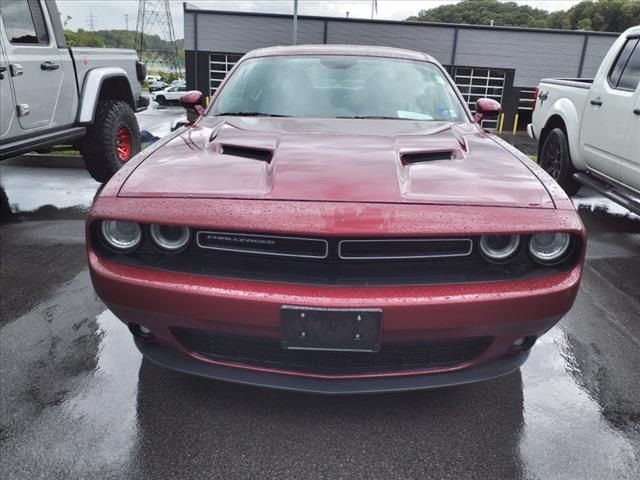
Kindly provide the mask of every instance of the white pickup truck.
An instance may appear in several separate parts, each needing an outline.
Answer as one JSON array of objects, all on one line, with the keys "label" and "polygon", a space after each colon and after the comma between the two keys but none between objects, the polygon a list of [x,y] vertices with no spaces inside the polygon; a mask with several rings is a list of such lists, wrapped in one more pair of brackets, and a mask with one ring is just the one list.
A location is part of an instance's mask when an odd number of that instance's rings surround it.
[{"label": "white pickup truck", "polygon": [[594,79],[543,79],[537,88],[532,123],[528,125],[528,134],[539,142],[538,157],[540,165],[571,195],[577,192],[582,185],[586,185],[640,215],[640,25],[624,32],[612,46],[602,62]]},{"label": "white pickup truck", "polygon": [[71,145],[82,153],[88,171],[98,181],[105,182],[127,161],[140,151],[140,131],[134,112],[145,109],[149,103],[148,98],[141,95],[140,80],[145,79],[146,69],[133,50],[68,47],[57,7],[54,0],[0,0],[0,160],[13,157],[33,150],[44,151],[56,145]]}]

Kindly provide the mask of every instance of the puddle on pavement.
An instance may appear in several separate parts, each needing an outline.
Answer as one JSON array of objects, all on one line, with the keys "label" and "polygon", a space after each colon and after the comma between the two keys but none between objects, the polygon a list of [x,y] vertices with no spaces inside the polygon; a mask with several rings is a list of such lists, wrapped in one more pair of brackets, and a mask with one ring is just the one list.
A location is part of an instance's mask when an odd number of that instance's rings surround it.
[{"label": "puddle on pavement", "polygon": [[84,169],[77,168],[50,168],[6,165],[1,167],[1,187],[4,191],[3,200],[8,203],[8,208],[12,214],[36,220],[55,219],[68,219],[83,218],[92,205],[94,197],[100,185],[92,179]]},{"label": "puddle on pavement", "polygon": [[135,347],[129,331],[110,311],[106,310],[96,318],[99,342],[96,368],[82,383],[78,389],[62,403],[64,414],[81,422],[81,429],[87,437],[86,457],[96,466],[127,464],[133,456],[137,439],[137,425],[136,404],[138,377],[142,356]]},{"label": "puddle on pavement", "polygon": [[606,471],[609,478],[629,478],[630,473],[638,471],[640,460],[630,439],[607,422],[597,401],[578,383],[579,372],[567,337],[560,324],[540,339],[533,350],[529,359],[522,368],[524,405],[524,426],[520,442],[520,454],[525,472],[525,478],[540,479],[556,478],[575,479],[593,478],[595,472]]}]

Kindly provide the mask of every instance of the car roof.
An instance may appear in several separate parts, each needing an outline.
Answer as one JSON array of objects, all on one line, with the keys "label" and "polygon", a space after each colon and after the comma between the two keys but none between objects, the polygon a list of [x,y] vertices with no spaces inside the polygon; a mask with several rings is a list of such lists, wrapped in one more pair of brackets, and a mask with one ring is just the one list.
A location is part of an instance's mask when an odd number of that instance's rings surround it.
[{"label": "car roof", "polygon": [[245,58],[257,57],[278,56],[318,55],[370,56],[426,61],[437,63],[435,59],[425,53],[421,52],[390,47],[354,45],[298,45],[294,46],[281,46],[262,48],[254,50],[248,53]]}]

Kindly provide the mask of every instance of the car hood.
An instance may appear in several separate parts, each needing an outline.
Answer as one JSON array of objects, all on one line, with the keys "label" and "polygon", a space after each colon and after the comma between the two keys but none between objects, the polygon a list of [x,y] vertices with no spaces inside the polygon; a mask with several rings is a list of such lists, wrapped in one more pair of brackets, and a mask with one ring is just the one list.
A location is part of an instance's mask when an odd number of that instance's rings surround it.
[{"label": "car hood", "polygon": [[202,198],[230,198],[346,202],[406,203],[553,208],[553,203],[543,185],[525,164],[474,125],[402,120],[305,119],[238,117],[203,118],[198,124],[173,138],[143,161],[128,178],[118,193],[123,197]]}]

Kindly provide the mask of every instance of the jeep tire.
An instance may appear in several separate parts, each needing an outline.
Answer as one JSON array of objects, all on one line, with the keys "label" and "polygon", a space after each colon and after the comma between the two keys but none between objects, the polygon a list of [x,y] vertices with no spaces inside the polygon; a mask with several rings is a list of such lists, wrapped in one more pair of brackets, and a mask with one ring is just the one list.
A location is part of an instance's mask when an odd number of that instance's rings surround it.
[{"label": "jeep tire", "polygon": [[141,150],[140,132],[136,117],[130,106],[125,101],[105,100],[98,103],[93,124],[87,128],[87,133],[81,144],[80,149],[87,169],[93,178],[100,183],[105,183],[131,158]]}]

